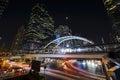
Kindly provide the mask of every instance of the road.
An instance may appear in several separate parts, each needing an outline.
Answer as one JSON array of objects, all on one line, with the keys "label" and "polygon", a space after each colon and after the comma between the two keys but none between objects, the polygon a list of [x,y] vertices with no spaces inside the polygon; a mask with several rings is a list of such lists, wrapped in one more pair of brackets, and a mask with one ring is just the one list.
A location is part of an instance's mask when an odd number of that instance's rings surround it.
[{"label": "road", "polygon": [[53,64],[48,64],[46,69],[44,71],[44,69],[40,71],[40,74],[44,75],[45,77],[46,75],[47,80],[54,80],[52,79],[57,80],[106,80],[104,75],[96,74],[92,72],[87,71],[79,68],[73,65],[74,62],[68,61],[63,61],[61,65],[62,65],[62,68],[58,68],[54,62],[54,64],[52,63]]}]

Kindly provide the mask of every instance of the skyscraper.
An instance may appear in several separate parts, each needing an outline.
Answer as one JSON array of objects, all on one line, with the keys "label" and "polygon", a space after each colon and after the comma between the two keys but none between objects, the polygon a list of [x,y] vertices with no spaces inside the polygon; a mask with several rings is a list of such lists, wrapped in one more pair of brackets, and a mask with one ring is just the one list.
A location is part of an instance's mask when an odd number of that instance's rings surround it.
[{"label": "skyscraper", "polygon": [[30,50],[37,49],[44,45],[45,41],[54,35],[54,25],[53,25],[54,23],[52,17],[51,18],[46,10],[45,11],[44,5],[37,3],[32,9],[32,11],[30,15],[29,23],[28,24],[25,28],[24,38],[23,43],[24,41],[24,49],[26,48]]},{"label": "skyscraper", "polygon": [[120,42],[120,0],[103,0],[105,6],[109,16],[110,16],[113,26],[112,25],[113,31],[113,38],[115,42]]},{"label": "skyscraper", "polygon": [[66,36],[68,36],[72,35],[72,32],[70,28],[68,27],[70,26],[64,25],[59,25],[57,29],[56,27],[55,33],[57,38],[58,34],[60,37]]},{"label": "skyscraper", "polygon": [[23,36],[25,28],[24,30],[24,26],[21,26],[18,30],[13,40],[10,51],[16,54],[17,53],[19,53],[22,45]]},{"label": "skyscraper", "polygon": [[8,4],[8,0],[0,0],[0,17],[1,17],[4,11]]}]

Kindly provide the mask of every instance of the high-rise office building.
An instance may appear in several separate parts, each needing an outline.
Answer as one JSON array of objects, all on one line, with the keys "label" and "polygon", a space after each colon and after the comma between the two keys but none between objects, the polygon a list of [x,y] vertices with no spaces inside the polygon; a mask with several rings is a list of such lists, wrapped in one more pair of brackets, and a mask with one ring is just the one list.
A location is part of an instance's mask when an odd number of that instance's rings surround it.
[{"label": "high-rise office building", "polygon": [[37,3],[32,9],[32,11],[30,15],[29,23],[28,24],[25,28],[24,38],[23,43],[24,41],[24,49],[26,49],[31,50],[40,48],[44,43],[45,45],[45,41],[48,41],[50,37],[52,37],[54,34],[54,25],[53,25],[54,23],[52,18],[45,9],[44,5]]},{"label": "high-rise office building", "polygon": [[110,16],[113,26],[112,25],[113,31],[113,38],[114,42],[120,42],[120,0],[103,0],[104,4],[109,16]]},{"label": "high-rise office building", "polygon": [[23,37],[24,31],[24,29],[25,31],[24,26],[21,26],[18,30],[13,40],[10,51],[16,54],[17,53],[19,53],[21,49],[22,45]]},{"label": "high-rise office building", "polygon": [[68,27],[70,26],[64,25],[59,25],[57,29],[56,27],[55,34],[56,34],[56,38],[59,37],[68,36],[72,35],[72,32],[70,28]]},{"label": "high-rise office building", "polygon": [[0,17],[1,17],[4,11],[8,4],[8,0],[0,0]]}]

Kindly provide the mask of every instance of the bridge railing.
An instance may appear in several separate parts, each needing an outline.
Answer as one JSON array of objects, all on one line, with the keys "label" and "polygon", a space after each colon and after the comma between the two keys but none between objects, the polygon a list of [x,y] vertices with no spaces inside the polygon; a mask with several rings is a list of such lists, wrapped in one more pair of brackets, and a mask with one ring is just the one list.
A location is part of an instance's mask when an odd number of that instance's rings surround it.
[{"label": "bridge railing", "polygon": [[104,51],[97,51],[95,50],[96,51],[90,50],[92,51],[88,50],[80,49],[81,50],[74,49],[76,50],[68,49],[63,49],[65,50],[61,49],[45,49],[43,50],[37,50],[24,52],[20,53],[22,54],[73,54],[86,53],[107,53]]}]

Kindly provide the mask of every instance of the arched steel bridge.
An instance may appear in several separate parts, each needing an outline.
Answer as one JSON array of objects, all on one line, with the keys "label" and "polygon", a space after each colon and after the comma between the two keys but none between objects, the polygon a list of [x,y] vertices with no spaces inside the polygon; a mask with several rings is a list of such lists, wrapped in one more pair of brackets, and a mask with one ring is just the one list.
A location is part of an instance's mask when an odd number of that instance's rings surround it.
[{"label": "arched steel bridge", "polygon": [[[59,46],[66,41],[78,40],[81,41],[86,42],[86,44],[95,44],[93,42],[85,38],[76,36],[63,36],[65,37],[61,37],[52,41],[45,46],[44,48],[48,48],[50,45],[54,44],[54,48],[55,47]],[[95,47],[99,50],[103,50],[101,48],[97,47]]]},{"label": "arched steel bridge", "polygon": [[50,42],[43,48],[46,49],[50,49],[54,51],[55,53],[59,52],[57,53],[67,53],[68,52],[69,53],[74,52],[89,51],[102,51],[102,49],[101,48],[97,46],[91,47],[87,48],[89,47],[83,47],[83,46],[87,45],[91,45],[95,44],[91,41],[85,38],[76,36],[63,36],[65,37],[61,37]]}]

